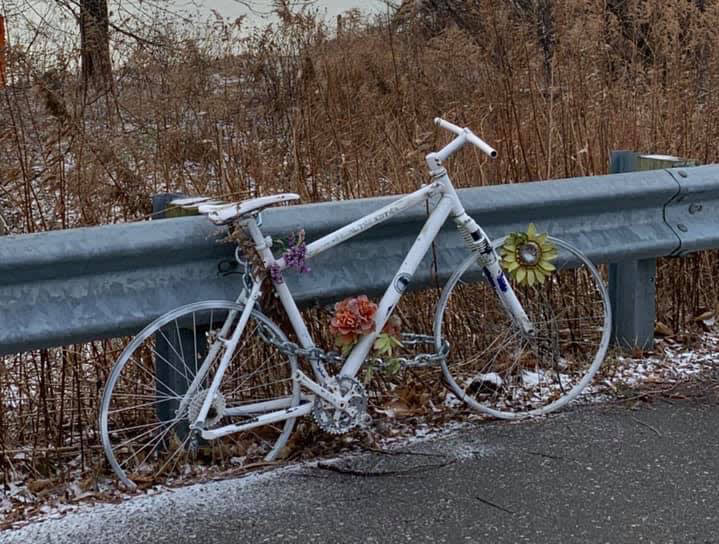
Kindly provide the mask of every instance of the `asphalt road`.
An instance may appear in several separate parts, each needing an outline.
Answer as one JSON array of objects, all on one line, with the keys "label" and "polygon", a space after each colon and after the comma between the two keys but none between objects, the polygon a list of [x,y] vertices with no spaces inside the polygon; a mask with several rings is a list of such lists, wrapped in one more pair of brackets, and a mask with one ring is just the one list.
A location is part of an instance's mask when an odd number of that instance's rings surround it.
[{"label": "asphalt road", "polygon": [[183,543],[196,542],[226,544],[270,542],[365,543],[443,542],[514,543],[584,542],[611,543],[719,543],[719,405],[715,396],[700,399],[661,401],[639,406],[606,406],[580,409],[536,421],[513,424],[500,422],[469,425],[452,434],[403,447],[413,453],[362,455],[332,463],[331,469],[309,466],[285,468],[247,479],[203,484],[152,497],[139,497],[118,505],[106,505],[0,534],[2,543]]}]

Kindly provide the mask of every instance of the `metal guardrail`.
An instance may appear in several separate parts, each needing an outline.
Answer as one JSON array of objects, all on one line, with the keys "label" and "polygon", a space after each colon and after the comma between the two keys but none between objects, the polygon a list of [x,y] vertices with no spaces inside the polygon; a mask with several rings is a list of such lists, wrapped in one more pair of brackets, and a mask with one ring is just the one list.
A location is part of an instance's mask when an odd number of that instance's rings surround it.
[{"label": "metal guardrail", "polygon": [[[656,312],[656,258],[641,258],[612,263],[609,267],[609,293],[613,311],[613,340],[620,344],[645,348],[652,346],[654,333]],[[620,173],[675,168],[676,175],[687,178],[687,170],[679,167],[696,166],[696,161],[665,155],[646,155],[629,151],[613,151],[610,160],[610,173]],[[665,208],[665,220],[679,237],[679,253],[687,251],[688,239],[682,240],[680,235],[688,228],[686,224],[667,218],[666,212],[669,206],[683,206],[681,192],[690,189],[691,184],[680,185],[680,192]],[[695,225],[694,231],[690,237],[700,239],[705,228],[699,228]],[[695,205],[692,214],[697,210]]]},{"label": "metal guardrail", "polygon": [[[217,242],[224,235],[204,217],[188,217],[115,225],[0,237],[0,355],[133,333],[155,317],[181,304],[204,299],[234,299],[240,288],[238,275],[218,276],[218,262],[231,258],[233,246]],[[636,343],[650,318],[628,300],[639,288],[630,282],[654,281],[640,265],[660,257],[719,247],[719,166],[704,166],[467,189],[458,191],[469,213],[494,237],[525,228],[529,222],[576,245],[597,263],[623,263],[621,270],[636,268],[635,273],[614,274],[611,291],[622,300],[632,318],[625,321],[616,336],[628,343]],[[324,303],[355,293],[378,294],[389,283],[427,214],[419,206],[310,261],[312,273],[300,276],[287,274],[287,282],[301,305]],[[284,236],[303,227],[310,241],[389,202],[394,196],[266,209],[263,230],[270,236]],[[466,254],[461,238],[450,222],[442,231],[436,244],[437,274],[434,278],[429,254],[413,279],[414,286],[441,284]]]}]

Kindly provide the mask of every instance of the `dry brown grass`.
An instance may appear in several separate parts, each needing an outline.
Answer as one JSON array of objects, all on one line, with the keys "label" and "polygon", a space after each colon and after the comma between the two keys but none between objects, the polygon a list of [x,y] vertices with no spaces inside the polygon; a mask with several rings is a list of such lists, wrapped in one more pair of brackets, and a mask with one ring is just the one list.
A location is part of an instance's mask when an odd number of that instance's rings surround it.
[{"label": "dry brown grass", "polygon": [[[312,16],[284,13],[280,25],[244,37],[229,23],[190,33],[157,23],[153,39],[160,35],[165,47],[126,42],[116,67],[114,94],[83,101],[71,50],[48,52],[40,44],[16,44],[8,53],[8,82],[0,108],[0,224],[7,233],[24,233],[140,219],[149,212],[150,195],[165,191],[242,196],[294,190],[305,202],[410,192],[425,180],[423,155],[447,140],[447,136],[432,128],[431,119],[437,114],[472,128],[498,149],[500,159],[491,163],[470,150],[451,160],[452,177],[460,187],[606,173],[610,150],[628,149],[675,154],[708,163],[718,161],[719,95],[713,91],[719,79],[719,1],[651,0],[553,2],[552,27],[547,27],[541,2],[482,2],[465,9],[460,20],[418,12],[394,21],[366,20],[355,13],[344,17],[342,32],[336,34]],[[62,477],[64,458],[78,456],[86,469],[98,463],[95,425],[98,396],[115,355],[108,343],[5,357],[0,372],[0,391],[13,408],[0,410],[0,461],[6,483],[28,468],[35,476]],[[685,259],[662,261],[659,266],[659,318],[675,330],[686,330],[701,311],[717,307],[719,267],[715,251]]]}]

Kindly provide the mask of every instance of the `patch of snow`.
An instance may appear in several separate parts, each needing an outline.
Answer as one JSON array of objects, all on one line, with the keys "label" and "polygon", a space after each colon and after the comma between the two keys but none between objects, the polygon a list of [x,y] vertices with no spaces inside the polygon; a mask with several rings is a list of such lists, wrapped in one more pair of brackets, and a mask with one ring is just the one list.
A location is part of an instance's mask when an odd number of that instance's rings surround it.
[{"label": "patch of snow", "polygon": [[495,372],[485,374],[481,373],[476,376],[472,381],[477,381],[485,383],[489,383],[497,387],[501,387],[504,382],[500,376]]},{"label": "patch of snow", "polygon": [[[122,542],[127,528],[127,520],[133,519],[138,520],[150,517],[155,513],[174,509],[176,504],[182,504],[190,512],[196,507],[200,509],[210,503],[223,507],[241,509],[244,515],[249,515],[266,507],[268,502],[273,499],[264,492],[265,486],[275,480],[297,472],[308,463],[279,467],[269,472],[249,474],[241,478],[192,485],[187,487],[174,489],[160,488],[151,493],[133,497],[125,496],[122,504],[81,505],[71,510],[47,507],[33,523],[18,525],[16,530],[2,532],[3,544],[38,542],[77,542],[77,536],[102,528],[104,542]],[[243,497],[242,504],[237,504],[236,497],[241,490]],[[53,520],[47,523],[41,523],[46,520]]]}]

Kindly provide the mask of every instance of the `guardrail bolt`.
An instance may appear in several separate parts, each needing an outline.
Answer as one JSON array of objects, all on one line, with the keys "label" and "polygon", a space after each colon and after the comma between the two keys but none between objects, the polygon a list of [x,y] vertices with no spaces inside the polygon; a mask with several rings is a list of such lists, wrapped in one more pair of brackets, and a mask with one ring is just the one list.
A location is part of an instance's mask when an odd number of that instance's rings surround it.
[{"label": "guardrail bolt", "polygon": [[689,206],[689,213],[691,214],[695,214],[701,211],[702,211],[703,207],[702,204],[700,204],[694,203]]}]

